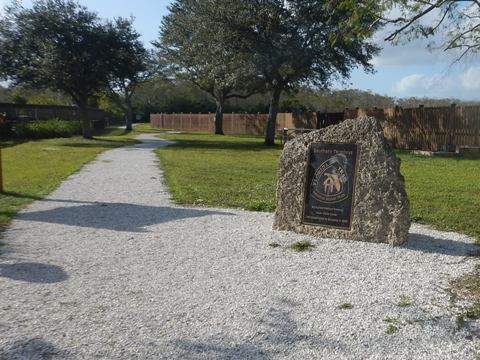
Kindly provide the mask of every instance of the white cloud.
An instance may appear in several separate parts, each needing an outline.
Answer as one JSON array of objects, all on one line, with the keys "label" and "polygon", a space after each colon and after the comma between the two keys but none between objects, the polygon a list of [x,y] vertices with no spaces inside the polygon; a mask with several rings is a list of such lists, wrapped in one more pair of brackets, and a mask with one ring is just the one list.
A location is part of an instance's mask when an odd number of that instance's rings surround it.
[{"label": "white cloud", "polygon": [[446,93],[454,85],[451,78],[440,74],[436,74],[428,76],[421,74],[413,74],[404,77],[399,81],[393,85],[392,90],[397,93],[407,96],[411,94],[425,93],[430,94]]},{"label": "white cloud", "polygon": [[480,67],[470,67],[459,76],[462,87],[469,90],[480,90]]},{"label": "white cloud", "polygon": [[375,67],[390,66],[399,66],[425,64],[434,62],[439,63],[448,63],[452,61],[452,57],[451,55],[439,50],[434,50],[430,51],[428,48],[428,42],[424,40],[417,40],[404,44],[400,44],[395,46],[385,42],[384,43],[382,38],[382,42],[376,42],[383,48],[379,55],[378,55],[372,59],[372,63]]},{"label": "white cloud", "polygon": [[400,94],[406,94],[417,88],[418,84],[421,83],[421,82],[424,77],[424,75],[420,74],[413,74],[402,78],[402,79],[393,85],[392,90],[397,93]]},{"label": "white cloud", "polygon": [[403,77],[392,86],[392,92],[396,95],[402,97],[410,97],[414,96],[421,97],[449,97],[454,98],[479,100],[478,90],[480,90],[480,67],[471,66],[459,74],[452,75],[438,74],[428,75],[416,73]]}]

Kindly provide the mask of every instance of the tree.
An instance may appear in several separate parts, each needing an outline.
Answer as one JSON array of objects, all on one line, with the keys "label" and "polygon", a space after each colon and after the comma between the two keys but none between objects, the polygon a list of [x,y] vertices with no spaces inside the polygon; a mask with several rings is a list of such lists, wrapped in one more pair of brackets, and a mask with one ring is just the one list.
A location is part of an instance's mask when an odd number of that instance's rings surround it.
[{"label": "tree", "polygon": [[[393,16],[381,18],[385,22],[394,25],[394,29],[389,33],[385,40],[387,41],[396,42],[401,38],[408,40],[420,37],[431,38],[438,34],[442,35],[441,44],[436,44],[446,50],[458,51],[455,61],[459,61],[469,54],[474,54],[480,51],[480,1],[444,0],[425,1],[415,0],[402,0],[400,1],[386,1],[387,9],[396,9],[401,12],[401,16]],[[430,46],[435,46],[435,42],[431,42]]]},{"label": "tree", "polygon": [[223,113],[226,100],[232,98],[245,98],[258,91],[261,85],[255,73],[255,69],[248,54],[239,52],[235,45],[236,40],[225,21],[228,15],[233,16],[238,6],[238,1],[230,0],[212,0],[208,1],[186,0],[176,0],[169,8],[169,14],[163,19],[160,34],[160,39],[155,45],[159,51],[159,56],[169,69],[176,77],[187,79],[212,96],[216,102],[215,123],[215,134],[223,134]]},{"label": "tree", "polygon": [[306,83],[327,87],[335,78],[347,78],[354,67],[361,66],[367,71],[374,70],[368,62],[379,49],[368,40],[379,25],[377,19],[382,9],[380,2],[371,0],[362,1],[340,0],[275,0],[255,1],[241,1],[234,13],[228,13],[229,17],[224,19],[232,32],[236,33],[235,39],[239,39],[238,45],[241,52],[250,54],[261,74],[264,81],[270,92],[270,106],[267,127],[265,135],[265,144],[274,145],[276,117],[282,92],[299,84]]},{"label": "tree", "polygon": [[160,75],[155,75],[139,85],[133,97],[133,104],[135,108],[143,110],[144,113],[153,112],[210,112],[215,110],[215,105],[212,101],[211,96],[207,93],[203,91],[189,81],[177,79],[168,79]]},{"label": "tree", "polygon": [[132,28],[132,20],[120,19],[115,19],[115,30],[123,41],[117,49],[116,54],[117,62],[111,78],[109,82],[108,93],[109,98],[122,110],[125,118],[125,126],[126,130],[132,130],[133,111],[132,98],[137,87],[140,83],[148,79],[151,74],[148,70],[149,54],[139,39],[139,34]]},{"label": "tree", "polygon": [[72,0],[36,0],[31,9],[26,9],[16,2],[6,8],[5,14],[0,20],[0,76],[9,80],[16,84],[24,84],[38,89],[45,88],[64,92],[70,96],[79,108],[84,138],[92,138],[92,129],[88,114],[88,106],[89,98],[107,88],[110,80],[121,77],[119,72],[123,69],[124,54],[123,50],[129,47],[134,36],[123,37],[126,29],[119,26],[126,23],[120,20],[113,22],[102,22],[97,15]]}]

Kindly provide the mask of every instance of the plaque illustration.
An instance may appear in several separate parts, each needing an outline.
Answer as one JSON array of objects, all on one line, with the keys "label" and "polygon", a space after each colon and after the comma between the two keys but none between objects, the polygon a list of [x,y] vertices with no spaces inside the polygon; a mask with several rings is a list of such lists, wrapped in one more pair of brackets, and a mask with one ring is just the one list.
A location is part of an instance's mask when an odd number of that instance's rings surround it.
[{"label": "plaque illustration", "polygon": [[312,194],[318,201],[328,203],[333,203],[345,200],[349,194],[349,183],[347,173],[348,161],[346,156],[343,154],[338,154],[333,156],[319,166],[315,173],[311,184]]},{"label": "plaque illustration", "polygon": [[324,226],[346,229],[350,228],[352,213],[352,209],[354,202],[354,188],[357,159],[357,144],[334,144],[312,143],[309,148],[309,157],[307,166],[303,220],[304,224]]}]

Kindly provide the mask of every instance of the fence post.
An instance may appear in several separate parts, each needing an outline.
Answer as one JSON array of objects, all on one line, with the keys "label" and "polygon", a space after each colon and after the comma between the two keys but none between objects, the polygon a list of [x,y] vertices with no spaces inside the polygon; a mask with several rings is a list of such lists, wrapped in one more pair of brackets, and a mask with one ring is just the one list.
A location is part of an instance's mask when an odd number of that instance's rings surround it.
[{"label": "fence post", "polygon": [[[453,144],[457,145],[456,142],[457,142],[455,138],[456,138],[456,104],[452,103],[450,107],[450,116],[448,124],[448,138],[447,142],[449,146]],[[448,151],[451,149],[445,149]]]}]

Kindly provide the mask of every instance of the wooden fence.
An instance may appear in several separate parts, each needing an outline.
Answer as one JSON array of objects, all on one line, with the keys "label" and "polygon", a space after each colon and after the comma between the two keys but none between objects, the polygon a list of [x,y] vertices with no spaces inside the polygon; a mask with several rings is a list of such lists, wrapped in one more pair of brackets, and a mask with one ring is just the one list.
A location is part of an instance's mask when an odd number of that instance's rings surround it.
[{"label": "wooden fence", "polygon": [[[153,127],[195,132],[210,132],[214,131],[214,113],[204,114],[150,114],[150,122]],[[247,114],[225,113],[223,116],[223,132],[231,134],[263,135],[265,132],[268,114]],[[316,128],[317,122],[317,118],[316,113],[279,113],[277,116],[277,130],[285,127],[292,128]]]},{"label": "wooden fence", "polygon": [[[79,108],[71,106],[41,105],[14,104],[8,103],[0,103],[0,113],[5,113],[7,120],[42,120],[54,118],[58,118],[69,121],[72,120],[80,120]],[[89,118],[92,120],[108,120],[108,115],[105,111],[98,109],[89,109]]]},{"label": "wooden fence", "polygon": [[[345,119],[354,118],[365,115],[376,117],[381,121],[385,136],[393,147],[401,149],[430,150],[440,150],[447,145],[457,145],[480,146],[480,106],[461,107],[452,105],[451,107],[426,108],[415,108],[405,109],[399,108],[375,109],[346,109],[344,113],[279,113],[277,117],[277,130],[284,128],[321,128],[335,124]],[[185,131],[195,131],[212,132],[214,128],[214,114],[150,114],[151,125],[155,127]],[[224,132],[229,133],[259,135],[263,135],[265,131],[267,114],[224,114]]]},{"label": "wooden fence", "polygon": [[452,147],[456,145],[480,146],[480,106],[462,107],[453,105],[449,107],[425,108],[424,107],[404,109],[400,108],[374,109],[357,109],[345,111],[345,118],[356,118],[363,115],[373,116],[382,121],[385,136],[394,148],[405,149],[427,150],[434,151]]}]

